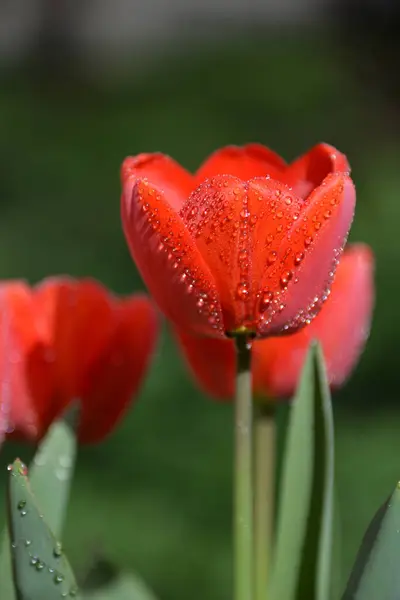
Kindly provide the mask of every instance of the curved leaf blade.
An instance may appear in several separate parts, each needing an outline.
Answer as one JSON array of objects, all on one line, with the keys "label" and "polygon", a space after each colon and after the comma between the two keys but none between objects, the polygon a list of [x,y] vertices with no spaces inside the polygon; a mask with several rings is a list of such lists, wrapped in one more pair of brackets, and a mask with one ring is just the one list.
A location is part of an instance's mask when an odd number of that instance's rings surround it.
[{"label": "curved leaf blade", "polygon": [[329,388],[327,383],[322,353],[318,344],[313,343],[308,353],[290,414],[282,476],[274,566],[271,581],[271,592],[273,600],[299,600],[303,598],[310,600],[325,600],[329,599],[331,560],[334,475],[334,446],[333,419]]},{"label": "curved leaf blade", "polygon": [[372,520],[365,534],[342,600],[396,600],[400,597],[400,481],[393,493],[379,509]]},{"label": "curved leaf blade", "polygon": [[37,506],[30,488],[25,465],[18,459],[13,464],[10,470],[8,493],[8,519],[12,551],[13,576],[16,593],[18,600],[54,600],[64,597],[78,597],[78,590],[74,576],[60,545],[47,525],[43,516]]}]

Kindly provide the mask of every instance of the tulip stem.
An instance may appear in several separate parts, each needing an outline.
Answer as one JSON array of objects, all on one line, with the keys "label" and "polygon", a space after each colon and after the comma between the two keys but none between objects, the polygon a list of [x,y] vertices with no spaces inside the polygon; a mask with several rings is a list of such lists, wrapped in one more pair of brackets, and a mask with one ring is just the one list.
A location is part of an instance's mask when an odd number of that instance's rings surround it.
[{"label": "tulip stem", "polygon": [[255,407],[254,430],[254,477],[255,481],[254,496],[254,574],[255,600],[266,600],[267,594],[269,569],[271,561],[271,555],[273,532],[275,484],[275,412],[272,407],[264,404],[259,404]]},{"label": "tulip stem", "polygon": [[253,455],[253,445],[252,430],[253,432],[251,361],[251,341],[247,335],[241,334],[236,336],[237,362],[237,372],[235,402],[235,432],[234,436],[235,446],[234,485],[234,600],[253,600],[254,567],[253,558],[253,469],[252,461]]}]

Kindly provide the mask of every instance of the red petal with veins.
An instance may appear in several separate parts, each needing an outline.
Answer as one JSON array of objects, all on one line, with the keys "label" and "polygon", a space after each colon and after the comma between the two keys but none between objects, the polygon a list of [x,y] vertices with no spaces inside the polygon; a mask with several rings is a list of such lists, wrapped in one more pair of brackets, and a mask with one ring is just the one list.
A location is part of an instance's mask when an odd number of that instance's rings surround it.
[{"label": "red petal with veins", "polygon": [[81,443],[92,443],[99,442],[107,436],[124,414],[132,399],[137,393],[142,383],[155,347],[158,328],[158,321],[156,312],[154,307],[147,297],[138,295],[115,303],[115,321],[113,335],[111,341],[100,356],[91,367],[85,379],[85,384],[82,394],[82,410],[79,429],[79,439]]},{"label": "red petal with veins", "polygon": [[[0,285],[0,366],[1,378],[0,401],[0,438],[6,433],[12,433],[14,429],[22,433],[29,438],[35,439],[40,428],[40,423],[35,410],[34,404],[26,374],[26,354],[30,352],[37,342],[37,336],[35,326],[34,311],[31,291],[25,283],[21,281],[5,282]],[[46,395],[40,397],[38,401],[44,401]]]},{"label": "red petal with veins", "polygon": [[346,175],[338,173],[327,177],[321,186],[310,195],[300,216],[277,250],[277,259],[271,267],[267,266],[261,282],[261,289],[276,290],[281,286],[281,292],[273,298],[275,302],[260,317],[258,327],[258,337],[266,337],[288,331],[294,331],[303,326],[317,314],[327,296],[334,274],[336,264],[340,257],[353,218],[355,205],[355,190],[351,179]]},{"label": "red petal with veins", "polygon": [[369,248],[361,244],[354,244],[345,251],[338,267],[331,294],[320,313],[311,324],[294,335],[260,341],[254,344],[254,357],[253,366],[254,388],[256,393],[279,398],[293,395],[311,341],[316,338],[320,341],[324,354],[329,384],[333,388],[341,386],[354,368],[364,347],[369,332],[374,300],[373,267],[373,255]]},{"label": "red petal with veins", "polygon": [[76,281],[66,278],[55,278],[46,280],[34,290],[34,299],[37,311],[37,321],[42,343],[30,358],[29,367],[32,382],[37,382],[40,378],[39,374],[47,367],[44,363],[50,364],[53,384],[53,395],[51,403],[48,403],[46,414],[41,417],[47,425],[64,410],[68,403],[81,397],[83,384],[87,371],[107,346],[113,333],[113,314],[111,300],[105,289],[95,281],[87,280]]},{"label": "red petal with veins", "polygon": [[203,164],[198,170],[195,176],[196,186],[201,184],[205,179],[219,175],[232,175],[238,177],[243,180],[247,180],[259,176],[268,176],[275,179],[281,180],[284,172],[287,166],[285,161],[276,153],[260,144],[253,143],[242,147],[236,146],[228,146],[213,153]]},{"label": "red petal with veins", "polygon": [[[369,332],[374,301],[373,267],[374,262],[371,250],[363,244],[355,244],[346,249],[340,262],[330,295],[318,316],[310,324],[293,335],[257,340],[253,344],[253,390],[256,395],[270,400],[290,397],[294,394],[310,343],[313,339],[318,339],[323,349],[329,383],[332,389],[342,386],[356,365],[365,344]],[[184,331],[175,331],[176,338],[192,372],[200,387],[211,396],[224,400],[232,399],[234,393],[236,361],[234,343],[230,340],[215,340],[193,336]]]},{"label": "red petal with veins", "polygon": [[174,333],[181,350],[194,377],[199,385],[207,394],[218,399],[225,400],[230,400],[234,397],[236,365],[236,353],[233,341],[228,339],[215,339],[190,335],[190,334],[183,330],[175,330]]},{"label": "red petal with veins", "polygon": [[131,195],[134,184],[140,179],[147,178],[158,190],[164,194],[164,198],[174,210],[179,211],[185,201],[195,186],[194,177],[175,161],[170,157],[160,153],[152,154],[141,154],[135,157],[129,157],[124,160],[121,170],[121,176],[123,185],[128,194]]},{"label": "red petal with veins", "polygon": [[[246,182],[232,176],[221,175],[208,180],[199,186],[192,194],[181,212],[182,217],[194,238],[201,253],[215,279],[222,306],[225,330],[232,332],[244,324],[250,329],[255,329],[259,308],[255,298],[260,293],[259,282],[265,271],[265,266],[274,263],[277,255],[275,250],[284,239],[304,205],[303,201],[292,194],[287,186],[271,179],[259,178]],[[279,280],[276,286],[280,291]],[[261,292],[266,294],[266,288]]]},{"label": "red petal with veins", "polygon": [[346,174],[350,173],[350,167],[345,155],[341,153],[332,146],[322,143],[315,146],[288,166],[283,176],[283,181],[293,188],[293,191],[303,198],[307,197],[313,190],[319,186],[322,182],[330,173],[341,172]]},{"label": "red petal with veins", "polygon": [[198,248],[180,216],[172,209],[159,189],[145,181],[140,180],[134,185],[133,194],[123,193],[121,203],[122,218],[125,235],[128,241],[129,247],[143,278],[152,294],[161,308],[170,319],[179,326],[198,333],[218,337],[223,336],[221,308],[214,279]]}]

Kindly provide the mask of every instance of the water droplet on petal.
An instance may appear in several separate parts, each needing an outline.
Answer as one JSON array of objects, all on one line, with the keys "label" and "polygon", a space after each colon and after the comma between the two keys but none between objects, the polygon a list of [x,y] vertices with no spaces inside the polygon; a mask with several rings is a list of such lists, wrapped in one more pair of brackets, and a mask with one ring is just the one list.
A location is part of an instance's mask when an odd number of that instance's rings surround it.
[{"label": "water droplet on petal", "polygon": [[283,288],[286,288],[291,279],[292,279],[293,275],[292,271],[291,271],[288,270],[283,272],[280,278],[280,283]]},{"label": "water droplet on petal", "polygon": [[261,294],[259,305],[259,309],[260,313],[262,313],[269,308],[273,299],[273,293],[267,289],[265,289]]},{"label": "water droplet on petal", "polygon": [[237,287],[236,294],[238,299],[243,301],[247,299],[249,295],[248,283],[244,282],[240,282]]},{"label": "water droplet on petal", "polygon": [[311,245],[312,241],[313,241],[311,236],[309,236],[304,239],[304,243],[305,247],[307,247]]},{"label": "water droplet on petal", "polygon": [[300,252],[296,253],[294,263],[296,264],[294,265],[299,265],[302,261],[304,258],[304,254],[303,252]]},{"label": "water droplet on petal", "polygon": [[277,252],[275,251],[270,251],[267,257],[267,262],[270,266],[271,265],[276,262],[277,256]]}]

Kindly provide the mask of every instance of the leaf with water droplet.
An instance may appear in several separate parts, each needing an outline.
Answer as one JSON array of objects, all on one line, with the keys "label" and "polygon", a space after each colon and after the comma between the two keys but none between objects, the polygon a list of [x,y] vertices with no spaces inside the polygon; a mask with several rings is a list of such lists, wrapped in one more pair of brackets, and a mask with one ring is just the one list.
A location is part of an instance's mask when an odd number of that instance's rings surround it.
[{"label": "leaf with water droplet", "polygon": [[[9,475],[8,498],[8,522],[12,544],[16,545],[12,552],[13,574],[15,587],[18,600],[54,600],[65,594],[66,598],[72,589],[76,590],[76,581],[61,546],[54,536],[37,504],[30,487],[29,481],[25,471],[21,467],[21,462],[17,459],[13,464],[13,468]],[[25,518],[21,518],[21,511],[18,507],[23,501],[26,512]]]},{"label": "leaf with water droplet", "polygon": [[[48,525],[54,533],[56,537],[60,537],[67,507],[76,453],[76,438],[73,430],[76,417],[76,404],[68,412],[65,418],[61,419],[53,424],[39,446],[29,470],[30,484]],[[1,600],[14,600],[15,596],[12,583],[9,533],[5,531],[1,545],[0,564]],[[26,507],[19,497],[17,502],[21,516],[25,516]],[[12,474],[15,465],[11,464],[6,469]],[[24,545],[29,546],[32,540],[26,539]]]}]

